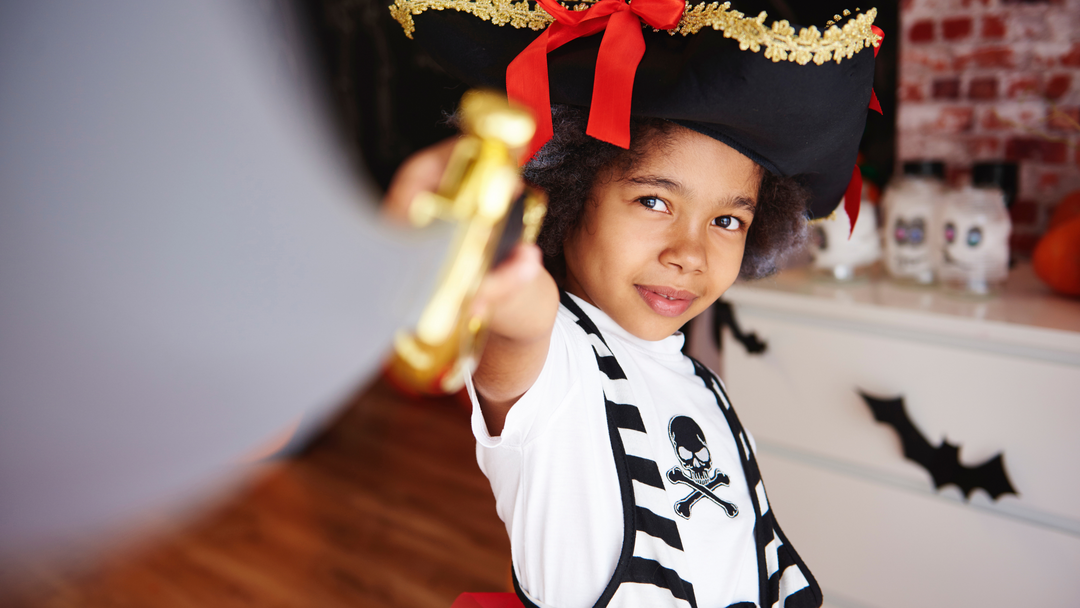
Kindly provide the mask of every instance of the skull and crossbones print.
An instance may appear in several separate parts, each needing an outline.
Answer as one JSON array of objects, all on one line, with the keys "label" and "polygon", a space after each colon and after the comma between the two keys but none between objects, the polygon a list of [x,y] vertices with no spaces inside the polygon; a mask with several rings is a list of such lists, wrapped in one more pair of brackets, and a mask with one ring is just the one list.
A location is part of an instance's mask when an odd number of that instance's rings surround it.
[{"label": "skull and crossbones print", "polygon": [[712,460],[703,431],[694,420],[686,416],[673,416],[669,422],[668,428],[670,440],[680,464],[670,469],[666,475],[669,482],[688,486],[692,489],[691,493],[674,504],[675,512],[685,519],[689,519],[692,507],[703,498],[707,498],[722,508],[730,518],[739,514],[736,505],[721,499],[714,492],[717,488],[729,486],[730,477],[712,466]]}]

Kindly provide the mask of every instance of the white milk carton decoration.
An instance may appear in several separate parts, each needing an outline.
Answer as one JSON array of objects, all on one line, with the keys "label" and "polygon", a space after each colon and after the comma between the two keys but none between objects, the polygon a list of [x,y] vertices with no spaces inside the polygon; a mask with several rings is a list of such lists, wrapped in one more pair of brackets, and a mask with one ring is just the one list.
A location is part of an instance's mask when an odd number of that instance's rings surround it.
[{"label": "white milk carton decoration", "polygon": [[852,232],[848,215],[841,204],[831,216],[812,222],[810,252],[812,259],[812,266],[817,274],[841,281],[849,281],[854,280],[863,274],[863,270],[880,259],[882,254],[877,225],[877,209],[867,196],[870,184],[864,184],[859,213],[855,227]]},{"label": "white milk carton decoration", "polygon": [[943,180],[945,164],[939,161],[913,161],[903,164],[904,175],[890,183],[882,198],[884,218],[882,241],[884,246],[884,258],[886,270],[891,277],[899,281],[921,284],[930,284],[934,282],[936,261],[938,257],[937,244],[941,241],[933,230],[946,192]]},{"label": "white milk carton decoration", "polygon": [[1005,205],[1005,194],[997,187],[981,187],[969,186],[949,193],[942,210],[940,226],[942,246],[940,262],[938,270],[940,280],[949,288],[981,295],[991,294],[1005,281],[1008,271],[1011,220]]}]

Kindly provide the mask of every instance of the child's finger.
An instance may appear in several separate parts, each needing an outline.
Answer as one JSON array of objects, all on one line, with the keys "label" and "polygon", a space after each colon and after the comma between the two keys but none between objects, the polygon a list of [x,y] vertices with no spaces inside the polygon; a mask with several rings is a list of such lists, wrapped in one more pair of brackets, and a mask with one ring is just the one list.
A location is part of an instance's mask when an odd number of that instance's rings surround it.
[{"label": "child's finger", "polygon": [[473,315],[486,316],[495,308],[509,300],[542,271],[542,255],[538,246],[531,244],[518,244],[506,259],[487,274],[482,281],[473,303],[472,311]]},{"label": "child's finger", "polygon": [[411,155],[397,170],[383,199],[382,210],[390,217],[403,221],[407,220],[409,207],[417,194],[426,191],[435,191],[438,187],[454,146],[459,138],[453,137]]}]

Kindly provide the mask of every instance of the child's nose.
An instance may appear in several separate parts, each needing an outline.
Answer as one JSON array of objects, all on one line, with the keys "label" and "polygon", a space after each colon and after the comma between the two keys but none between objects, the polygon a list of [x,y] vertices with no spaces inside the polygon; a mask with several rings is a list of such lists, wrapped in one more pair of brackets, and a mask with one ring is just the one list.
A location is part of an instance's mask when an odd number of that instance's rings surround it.
[{"label": "child's nose", "polygon": [[663,264],[676,267],[682,272],[687,273],[704,271],[707,261],[706,236],[693,230],[684,230],[671,235],[668,242],[660,255],[660,260]]}]

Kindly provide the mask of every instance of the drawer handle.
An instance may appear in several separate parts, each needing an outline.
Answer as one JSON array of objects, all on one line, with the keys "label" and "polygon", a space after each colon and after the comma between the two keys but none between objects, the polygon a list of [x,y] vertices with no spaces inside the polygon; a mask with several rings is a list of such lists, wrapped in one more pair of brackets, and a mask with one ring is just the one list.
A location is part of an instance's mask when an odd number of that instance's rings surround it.
[{"label": "drawer handle", "polygon": [[972,467],[965,466],[959,462],[960,445],[950,444],[946,438],[940,445],[935,446],[930,443],[920,429],[916,427],[906,411],[903,397],[887,398],[874,397],[860,390],[859,393],[871,410],[875,419],[892,427],[900,437],[904,456],[920,465],[929,472],[937,489],[949,484],[955,485],[961,489],[968,501],[975,488],[981,487],[995,500],[1005,493],[1018,494],[1009,479],[1004,466],[1003,453],[1000,452],[982,464]]}]

